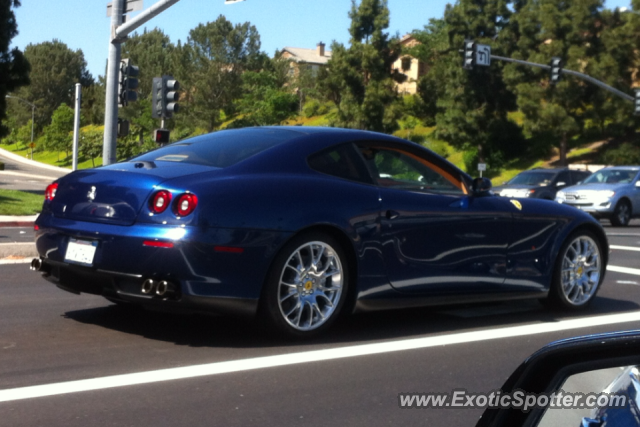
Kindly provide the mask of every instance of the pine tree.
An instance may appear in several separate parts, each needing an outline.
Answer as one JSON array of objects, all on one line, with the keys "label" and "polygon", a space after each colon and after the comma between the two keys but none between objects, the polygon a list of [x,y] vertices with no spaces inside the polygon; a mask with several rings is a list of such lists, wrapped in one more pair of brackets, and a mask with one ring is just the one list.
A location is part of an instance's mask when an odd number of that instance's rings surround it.
[{"label": "pine tree", "polygon": [[400,55],[400,46],[397,38],[391,38],[385,30],[389,27],[389,11],[386,0],[361,0],[359,5],[353,0],[349,16],[351,20],[350,33],[350,44],[348,48],[337,42],[332,43],[332,56],[328,63],[328,74],[325,78],[324,87],[332,90],[334,94],[327,94],[327,98],[334,98],[339,109],[332,124],[336,126],[385,132],[391,132],[397,129],[400,109],[396,103],[397,99],[394,80],[401,81],[404,76],[396,71],[392,73],[392,65]]}]

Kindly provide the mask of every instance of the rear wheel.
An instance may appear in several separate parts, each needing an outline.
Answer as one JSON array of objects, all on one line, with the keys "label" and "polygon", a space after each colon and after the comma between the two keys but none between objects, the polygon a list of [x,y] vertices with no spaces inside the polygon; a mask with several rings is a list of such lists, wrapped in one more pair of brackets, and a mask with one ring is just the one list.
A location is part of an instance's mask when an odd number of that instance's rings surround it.
[{"label": "rear wheel", "polygon": [[631,216],[631,207],[629,203],[625,200],[619,201],[614,210],[612,217],[610,218],[612,225],[617,226],[628,226]]},{"label": "rear wheel", "polygon": [[348,267],[345,253],[338,241],[324,233],[315,232],[296,237],[283,248],[276,258],[268,276],[261,308],[263,316],[274,330],[285,335],[297,337],[313,336],[330,327],[340,313],[347,295],[348,279]]},{"label": "rear wheel", "polygon": [[601,247],[596,237],[587,230],[574,232],[564,243],[558,255],[547,302],[553,306],[573,310],[586,307],[594,298],[598,290],[603,277],[604,266]]}]

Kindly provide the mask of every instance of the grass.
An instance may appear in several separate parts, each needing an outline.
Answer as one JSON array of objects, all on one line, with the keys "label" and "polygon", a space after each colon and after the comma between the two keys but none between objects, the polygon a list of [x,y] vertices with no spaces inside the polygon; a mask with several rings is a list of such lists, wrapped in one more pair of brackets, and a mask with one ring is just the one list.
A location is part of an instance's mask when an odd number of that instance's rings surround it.
[{"label": "grass", "polygon": [[0,215],[31,215],[38,214],[41,210],[44,200],[44,196],[21,191],[13,190],[0,189]]}]

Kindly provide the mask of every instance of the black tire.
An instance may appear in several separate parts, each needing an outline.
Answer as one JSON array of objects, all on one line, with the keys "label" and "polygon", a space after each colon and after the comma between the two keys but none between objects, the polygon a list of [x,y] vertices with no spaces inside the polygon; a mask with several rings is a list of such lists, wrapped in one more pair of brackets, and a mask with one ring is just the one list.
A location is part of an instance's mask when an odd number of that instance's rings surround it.
[{"label": "black tire", "polygon": [[345,251],[337,240],[325,233],[317,232],[310,232],[295,237],[285,245],[275,258],[266,279],[260,306],[260,314],[269,329],[282,336],[300,338],[312,337],[330,328],[339,316],[347,298],[349,282],[349,267]]},{"label": "black tire", "polygon": [[610,220],[613,226],[628,226],[631,218],[631,207],[628,201],[624,200],[620,200],[617,204],[611,217]]},{"label": "black tire", "polygon": [[601,285],[604,275],[604,261],[602,257],[602,248],[598,239],[594,234],[586,230],[578,230],[570,235],[563,244],[556,259],[551,283],[548,298],[542,302],[549,307],[567,310],[577,310],[585,308],[593,301]]}]

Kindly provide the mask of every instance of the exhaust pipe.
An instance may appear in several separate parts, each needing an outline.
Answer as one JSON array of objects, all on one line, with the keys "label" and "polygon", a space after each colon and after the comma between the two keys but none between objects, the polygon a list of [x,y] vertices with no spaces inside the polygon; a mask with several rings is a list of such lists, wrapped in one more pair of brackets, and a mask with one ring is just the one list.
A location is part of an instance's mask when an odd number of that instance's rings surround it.
[{"label": "exhaust pipe", "polygon": [[42,273],[43,276],[46,277],[50,275],[52,269],[51,265],[47,264],[45,264],[41,258],[33,258],[30,265],[30,270]]},{"label": "exhaust pipe", "polygon": [[175,285],[165,280],[161,280],[158,284],[156,288],[156,295],[160,296],[161,297],[168,296],[172,296],[175,292]]},{"label": "exhaust pipe", "polygon": [[154,291],[155,287],[155,283],[153,279],[148,279],[143,282],[141,289],[141,293],[146,295],[150,294]]},{"label": "exhaust pipe", "polygon": [[41,259],[39,258],[33,258],[31,262],[30,269],[30,270],[35,271],[41,271],[42,267],[43,264]]}]

